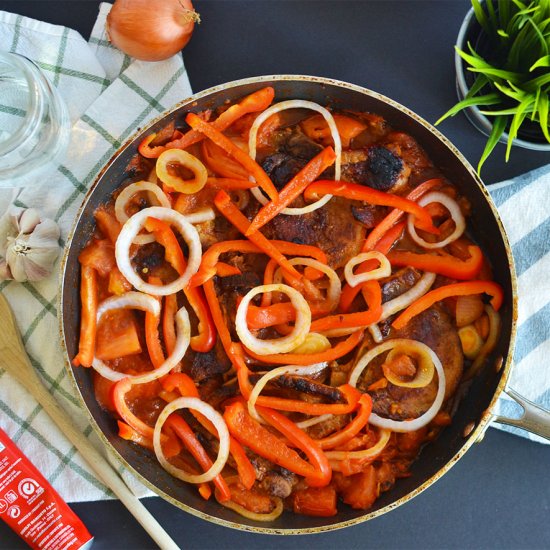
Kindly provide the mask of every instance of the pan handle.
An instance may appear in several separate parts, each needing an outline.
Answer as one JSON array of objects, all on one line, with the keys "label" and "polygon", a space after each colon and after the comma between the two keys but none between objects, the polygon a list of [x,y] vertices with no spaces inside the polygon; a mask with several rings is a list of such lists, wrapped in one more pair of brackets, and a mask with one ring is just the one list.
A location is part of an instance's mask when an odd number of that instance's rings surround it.
[{"label": "pan handle", "polygon": [[510,388],[503,391],[523,408],[523,414],[519,419],[515,419],[494,415],[493,420],[498,423],[518,427],[547,439],[550,440],[550,412],[522,396]]}]

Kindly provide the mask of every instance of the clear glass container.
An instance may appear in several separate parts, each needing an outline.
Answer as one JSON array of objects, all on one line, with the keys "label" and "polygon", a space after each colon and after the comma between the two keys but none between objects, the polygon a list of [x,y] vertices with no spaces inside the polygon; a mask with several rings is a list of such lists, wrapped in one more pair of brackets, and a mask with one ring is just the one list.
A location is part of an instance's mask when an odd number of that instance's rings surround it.
[{"label": "clear glass container", "polygon": [[54,170],[62,160],[68,145],[70,130],[70,122],[67,109],[59,94],[39,68],[33,62],[21,55],[0,51],[0,188],[13,187],[24,187],[43,182],[44,175]]}]

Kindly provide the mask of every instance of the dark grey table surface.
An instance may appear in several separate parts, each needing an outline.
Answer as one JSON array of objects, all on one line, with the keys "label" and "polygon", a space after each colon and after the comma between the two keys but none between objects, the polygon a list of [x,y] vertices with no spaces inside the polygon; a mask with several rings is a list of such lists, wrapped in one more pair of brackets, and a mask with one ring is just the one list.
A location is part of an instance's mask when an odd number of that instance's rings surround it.
[{"label": "dark grey table surface", "polygon": [[[455,102],[453,46],[461,20],[470,5],[467,0],[441,1],[332,1],[196,0],[195,5],[203,20],[183,54],[193,89],[198,91],[223,82],[255,75],[289,73],[327,76],[371,88],[401,102],[432,123]],[[343,531],[299,537],[273,537],[239,532],[204,522],[177,509],[158,498],[145,499],[145,504],[183,548],[249,549],[286,548],[344,549],[353,548],[550,548],[550,448],[490,428],[482,443],[474,446],[448,474],[415,499],[387,515]],[[76,504],[72,506],[95,536],[94,549],[153,548],[153,543],[118,500]],[[83,36],[88,37],[97,14],[98,0],[54,1],[0,0],[0,9],[77,29]],[[509,164],[504,164],[504,146],[499,145],[494,156],[487,162],[483,176],[487,184],[507,179],[550,162],[550,154],[514,148]],[[461,114],[439,127],[475,166],[483,148],[484,139]],[[4,524],[0,522],[0,548],[24,548],[24,544]]]}]

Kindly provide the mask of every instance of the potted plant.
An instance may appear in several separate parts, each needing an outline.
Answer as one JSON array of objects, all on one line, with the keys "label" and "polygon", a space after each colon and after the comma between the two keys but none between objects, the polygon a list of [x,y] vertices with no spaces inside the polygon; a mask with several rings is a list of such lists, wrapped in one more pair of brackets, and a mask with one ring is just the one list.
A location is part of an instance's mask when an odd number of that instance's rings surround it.
[{"label": "potted plant", "polygon": [[478,165],[478,172],[499,141],[507,144],[505,157],[508,161],[512,144],[532,149],[550,151],[549,111],[550,91],[550,0],[533,0],[529,1],[513,0],[472,0],[472,6],[461,27],[455,48],[455,62],[459,102],[440,118],[435,124],[463,110],[474,125],[489,137]]}]

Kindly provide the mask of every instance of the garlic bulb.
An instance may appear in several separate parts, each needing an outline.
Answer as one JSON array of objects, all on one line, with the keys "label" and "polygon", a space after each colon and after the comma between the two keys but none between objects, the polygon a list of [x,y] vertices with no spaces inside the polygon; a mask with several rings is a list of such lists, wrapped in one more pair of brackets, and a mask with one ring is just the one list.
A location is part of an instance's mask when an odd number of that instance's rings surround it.
[{"label": "garlic bulb", "polygon": [[19,282],[27,281],[38,281],[50,275],[53,269],[53,265],[59,254],[60,250],[59,243],[60,231],[58,225],[51,219],[43,218],[37,210],[33,208],[24,209],[17,207],[12,207],[0,220],[0,279],[13,279]]}]

